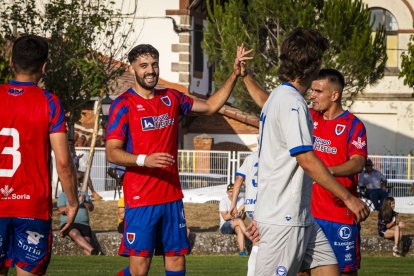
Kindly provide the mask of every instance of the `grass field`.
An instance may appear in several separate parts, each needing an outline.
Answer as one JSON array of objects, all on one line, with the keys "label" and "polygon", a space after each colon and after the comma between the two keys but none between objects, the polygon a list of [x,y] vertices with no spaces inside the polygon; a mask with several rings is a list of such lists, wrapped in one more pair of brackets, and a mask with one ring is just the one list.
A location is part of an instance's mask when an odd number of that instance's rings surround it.
[{"label": "grass field", "polygon": [[[121,257],[97,256],[86,257],[80,256],[75,257],[59,256],[53,256],[46,275],[55,276],[80,276],[84,275],[91,276],[97,276],[114,275],[121,269],[127,265],[129,259]],[[246,275],[247,263],[247,257],[231,256],[189,256],[187,259],[187,275],[192,276],[222,276],[235,276]],[[414,275],[414,257],[409,257],[401,258],[389,257],[363,256],[363,266],[358,275],[380,276],[399,275]],[[165,275],[163,270],[161,257],[154,257],[152,265],[150,275]],[[15,275],[14,269],[9,275]]]}]

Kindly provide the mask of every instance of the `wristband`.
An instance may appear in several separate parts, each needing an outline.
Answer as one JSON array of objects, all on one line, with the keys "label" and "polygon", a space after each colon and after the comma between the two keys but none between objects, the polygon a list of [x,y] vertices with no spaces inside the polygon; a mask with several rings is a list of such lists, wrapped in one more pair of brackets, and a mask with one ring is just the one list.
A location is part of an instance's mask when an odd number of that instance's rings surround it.
[{"label": "wristband", "polygon": [[144,166],[144,162],[147,155],[141,154],[139,154],[136,160],[136,162],[137,166],[141,166],[140,167]]}]

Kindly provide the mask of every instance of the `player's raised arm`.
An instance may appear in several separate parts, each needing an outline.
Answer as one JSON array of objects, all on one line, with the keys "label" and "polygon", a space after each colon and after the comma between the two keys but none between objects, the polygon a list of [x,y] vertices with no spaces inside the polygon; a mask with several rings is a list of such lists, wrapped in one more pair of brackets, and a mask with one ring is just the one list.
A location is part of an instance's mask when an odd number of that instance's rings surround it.
[{"label": "player's raised arm", "polygon": [[62,234],[73,222],[75,218],[78,209],[77,186],[76,172],[75,172],[72,160],[71,160],[66,133],[58,132],[49,135],[52,149],[54,153],[56,162],[56,167],[57,171],[63,190],[67,196],[68,204],[65,209],[65,213],[67,216],[67,222],[65,226],[60,230]]},{"label": "player's raised arm", "polygon": [[237,52],[235,60],[233,66],[233,71],[222,87],[221,87],[206,101],[198,99],[194,99],[194,102],[192,107],[192,111],[203,114],[210,115],[218,111],[225,103],[229,97],[236,83],[237,79],[241,74],[241,62],[251,59],[253,57],[246,56],[252,51],[250,50],[246,51],[243,45],[237,47]]}]

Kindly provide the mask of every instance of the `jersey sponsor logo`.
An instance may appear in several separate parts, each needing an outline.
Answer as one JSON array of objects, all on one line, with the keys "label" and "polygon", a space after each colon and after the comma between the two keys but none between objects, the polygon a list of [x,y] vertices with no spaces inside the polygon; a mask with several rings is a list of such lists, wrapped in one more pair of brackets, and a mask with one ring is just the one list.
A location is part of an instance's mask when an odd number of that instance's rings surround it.
[{"label": "jersey sponsor logo", "polygon": [[17,194],[13,193],[14,191],[14,189],[13,188],[8,186],[8,185],[3,186],[5,187],[0,188],[0,192],[1,192],[3,196],[0,198],[3,200],[28,200],[30,199],[30,195],[26,194]]},{"label": "jersey sponsor logo", "polygon": [[353,140],[352,142],[352,146],[353,144],[356,148],[361,149],[365,147],[366,145],[366,141],[362,141],[361,137],[358,137],[357,140]]},{"label": "jersey sponsor logo", "polygon": [[346,225],[342,225],[338,230],[338,236],[341,240],[345,241],[349,240],[352,234],[352,228]]},{"label": "jersey sponsor logo", "polygon": [[337,148],[332,146],[331,145],[331,141],[326,139],[321,138],[316,136],[314,136],[314,140],[313,149],[316,151],[324,152],[330,154],[337,154]]},{"label": "jersey sponsor logo", "polygon": [[163,102],[161,103],[163,103],[167,106],[170,107],[172,103],[170,97],[168,96],[164,96],[159,99]]},{"label": "jersey sponsor logo", "polygon": [[256,203],[256,199],[251,198],[247,198],[245,201],[245,205],[255,205]]},{"label": "jersey sponsor logo", "polygon": [[127,232],[126,235],[128,243],[131,244],[135,241],[135,233]]},{"label": "jersey sponsor logo", "polygon": [[345,131],[346,127],[346,126],[341,124],[337,124],[335,128],[335,133],[338,137],[340,135]]},{"label": "jersey sponsor logo", "polygon": [[144,105],[138,104],[137,103],[136,107],[138,111],[145,111],[145,108],[142,106]]},{"label": "jersey sponsor logo", "polygon": [[19,96],[23,94],[25,90],[23,89],[13,88],[9,88],[8,90],[8,94],[14,96]]},{"label": "jersey sponsor logo", "polygon": [[168,113],[158,116],[145,117],[141,118],[142,128],[143,131],[153,130],[160,129],[167,127],[174,124],[174,120],[169,117]]},{"label": "jersey sponsor logo", "polygon": [[40,233],[32,231],[26,231],[26,232],[28,235],[27,241],[29,245],[30,244],[38,245],[40,241],[40,239],[44,237],[45,236],[40,234]]},{"label": "jersey sponsor logo", "polygon": [[279,276],[283,276],[287,275],[287,269],[283,266],[278,266],[276,269],[276,275]]},{"label": "jersey sponsor logo", "polygon": [[334,244],[334,246],[341,247],[345,247],[347,251],[354,248],[355,246],[355,241],[351,241],[339,242],[335,241]]}]

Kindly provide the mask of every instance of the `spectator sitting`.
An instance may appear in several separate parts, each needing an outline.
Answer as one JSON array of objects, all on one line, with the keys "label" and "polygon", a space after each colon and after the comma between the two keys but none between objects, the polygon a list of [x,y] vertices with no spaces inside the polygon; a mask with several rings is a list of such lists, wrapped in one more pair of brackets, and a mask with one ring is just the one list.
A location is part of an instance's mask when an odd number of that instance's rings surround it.
[{"label": "spectator sitting", "polygon": [[393,255],[396,257],[401,257],[400,245],[403,234],[401,229],[404,227],[404,223],[398,220],[398,213],[394,211],[395,205],[395,199],[392,197],[386,197],[384,201],[378,216],[378,232],[381,237],[388,239],[394,239]]},{"label": "spectator sitting", "polygon": [[[75,155],[77,156],[73,157],[73,161],[75,165],[78,182],[82,184],[83,182],[84,175],[85,173],[79,170],[79,165],[80,167],[79,161],[83,156],[83,154],[79,154],[81,155]],[[89,178],[87,183],[88,187],[91,192],[93,200],[99,201],[97,200],[102,200],[102,196],[99,195],[95,190],[92,183],[91,179]]]},{"label": "spectator sitting", "polygon": [[379,211],[385,197],[388,195],[387,190],[387,179],[382,173],[377,170],[373,168],[373,163],[371,159],[367,159],[365,165],[365,169],[359,177],[359,186],[366,189],[366,193],[368,197],[372,202],[374,204],[375,210]]},{"label": "spectator sitting", "polygon": [[[73,224],[70,226],[64,234],[65,236],[67,235],[81,248],[85,255],[98,255],[99,251],[92,244],[92,232],[89,221],[89,211],[94,211],[94,206],[89,195],[84,192],[80,192],[79,199],[79,208]],[[68,203],[65,192],[62,192],[59,197],[57,203],[58,210],[60,215],[60,226],[61,230],[66,223],[67,217],[65,213],[65,208]]]},{"label": "spectator sitting", "polygon": [[[227,187],[227,196],[223,197],[221,201],[219,206],[220,216],[220,232],[223,234],[237,234],[237,239],[239,250],[239,256],[246,256],[247,254],[245,250],[245,242],[244,238],[245,226],[243,221],[240,215],[233,219],[231,213],[230,214],[231,208],[231,203],[233,195],[233,184],[229,184]],[[241,214],[243,210],[244,206],[244,202],[243,198],[239,197],[237,201],[236,207],[239,214]]]},{"label": "spectator sitting", "polygon": [[124,197],[121,197],[118,201],[118,206],[117,213],[118,223],[117,230],[119,233],[123,233],[124,229],[124,224],[125,206]]}]

